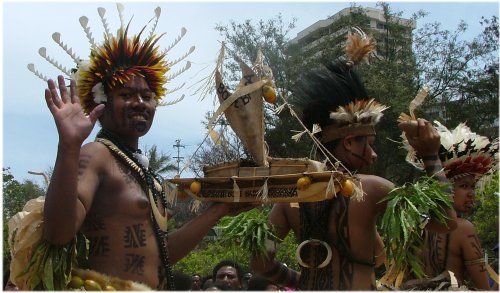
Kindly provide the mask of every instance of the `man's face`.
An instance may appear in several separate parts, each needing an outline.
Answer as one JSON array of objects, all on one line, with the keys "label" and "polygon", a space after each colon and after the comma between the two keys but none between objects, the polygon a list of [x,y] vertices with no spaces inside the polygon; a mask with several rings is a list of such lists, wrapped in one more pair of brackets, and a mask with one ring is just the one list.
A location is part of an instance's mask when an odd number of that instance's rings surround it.
[{"label": "man's face", "polygon": [[108,100],[104,114],[101,120],[101,124],[107,129],[118,134],[123,137],[139,137],[145,135],[149,130],[153,121],[157,103],[152,92],[149,87],[145,79],[141,77],[134,77],[122,86],[111,90],[108,96]]},{"label": "man's face", "polygon": [[222,266],[217,272],[216,277],[216,281],[220,280],[225,282],[234,290],[240,290],[241,288],[241,283],[238,277],[237,271],[234,267],[230,266]]},{"label": "man's face", "polygon": [[192,276],[191,281],[192,281],[191,290],[200,290],[201,286],[201,281],[200,276],[194,275],[196,276]]},{"label": "man's face", "polygon": [[248,285],[249,280],[252,278],[252,273],[245,273],[243,276],[242,285],[245,287],[249,286]]},{"label": "man's face", "polygon": [[377,158],[377,155],[374,149],[375,136],[371,135],[372,136],[361,136],[357,137],[351,136],[348,140],[348,145],[346,148],[348,151],[347,162],[349,166],[353,171],[357,171],[366,173],[371,165],[374,163]]},{"label": "man's face", "polygon": [[474,205],[476,180],[474,175],[469,175],[457,179],[453,182],[454,202],[454,206],[455,210],[459,213],[470,213]]}]

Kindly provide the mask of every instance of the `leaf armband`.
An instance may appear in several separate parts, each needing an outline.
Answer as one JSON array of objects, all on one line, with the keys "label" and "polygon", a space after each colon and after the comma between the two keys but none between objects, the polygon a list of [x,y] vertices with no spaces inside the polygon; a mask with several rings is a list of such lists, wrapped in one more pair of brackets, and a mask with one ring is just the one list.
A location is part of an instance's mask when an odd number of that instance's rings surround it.
[{"label": "leaf armband", "polygon": [[217,228],[222,231],[221,241],[229,243],[238,243],[240,247],[251,252],[251,253],[267,259],[268,257],[268,248],[272,247],[275,242],[280,241],[278,237],[275,235],[273,226],[268,223],[267,217],[261,211],[254,209],[234,217],[224,217],[221,221]]},{"label": "leaf armband", "polygon": [[452,203],[449,194],[443,191],[442,183],[431,177],[423,177],[417,183],[408,183],[400,187],[394,188],[382,201],[387,202],[387,208],[382,218],[381,227],[381,235],[385,242],[390,244],[386,246],[386,252],[388,259],[392,260],[397,270],[404,270],[408,264],[418,278],[423,277],[424,274],[421,261],[418,257],[418,252],[423,246],[423,240],[422,233],[427,223],[431,218],[440,223],[445,223],[447,219],[446,209],[452,208]]}]

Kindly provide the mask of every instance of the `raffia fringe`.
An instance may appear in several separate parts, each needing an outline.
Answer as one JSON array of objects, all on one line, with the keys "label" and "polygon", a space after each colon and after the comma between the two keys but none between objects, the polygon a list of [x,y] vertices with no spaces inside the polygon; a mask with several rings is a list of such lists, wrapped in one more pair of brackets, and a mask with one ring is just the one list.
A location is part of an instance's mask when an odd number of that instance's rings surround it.
[{"label": "raffia fringe", "polygon": [[234,202],[239,202],[240,200],[240,189],[236,181],[236,178],[233,177],[233,192]]},{"label": "raffia fringe", "polygon": [[268,179],[270,178],[267,178],[264,183],[262,187],[258,192],[257,195],[258,195],[257,198],[261,200],[263,202],[267,202],[269,200],[268,195]]}]

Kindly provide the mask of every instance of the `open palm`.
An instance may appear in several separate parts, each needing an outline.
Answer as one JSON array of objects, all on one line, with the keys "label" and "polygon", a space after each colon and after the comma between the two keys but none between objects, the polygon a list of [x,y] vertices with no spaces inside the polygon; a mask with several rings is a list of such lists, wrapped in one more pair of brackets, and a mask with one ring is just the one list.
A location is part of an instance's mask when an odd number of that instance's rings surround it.
[{"label": "open palm", "polygon": [[76,93],[76,84],[74,80],[71,80],[70,85],[70,93],[68,93],[63,76],[58,76],[58,79],[60,98],[53,79],[48,81],[48,89],[45,90],[45,99],[48,107],[54,118],[59,135],[60,144],[73,144],[77,143],[81,145],[85,139],[89,136],[98,118],[102,113],[104,109],[104,105],[101,104],[95,107],[87,117],[83,111],[78,97]]}]

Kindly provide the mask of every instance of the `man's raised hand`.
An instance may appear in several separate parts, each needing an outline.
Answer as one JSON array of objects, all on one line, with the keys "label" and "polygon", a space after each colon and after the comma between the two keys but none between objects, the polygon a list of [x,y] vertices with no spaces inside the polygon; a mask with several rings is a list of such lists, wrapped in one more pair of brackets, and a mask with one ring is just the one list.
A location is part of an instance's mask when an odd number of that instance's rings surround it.
[{"label": "man's raised hand", "polygon": [[104,112],[104,105],[102,104],[96,106],[87,117],[84,113],[77,95],[76,86],[76,82],[71,79],[70,86],[70,93],[68,93],[63,76],[58,76],[58,79],[60,98],[53,79],[48,81],[48,89],[45,89],[45,99],[48,107],[54,118],[59,135],[59,144],[71,145],[76,144],[81,145],[85,139],[89,136],[98,118]]}]

